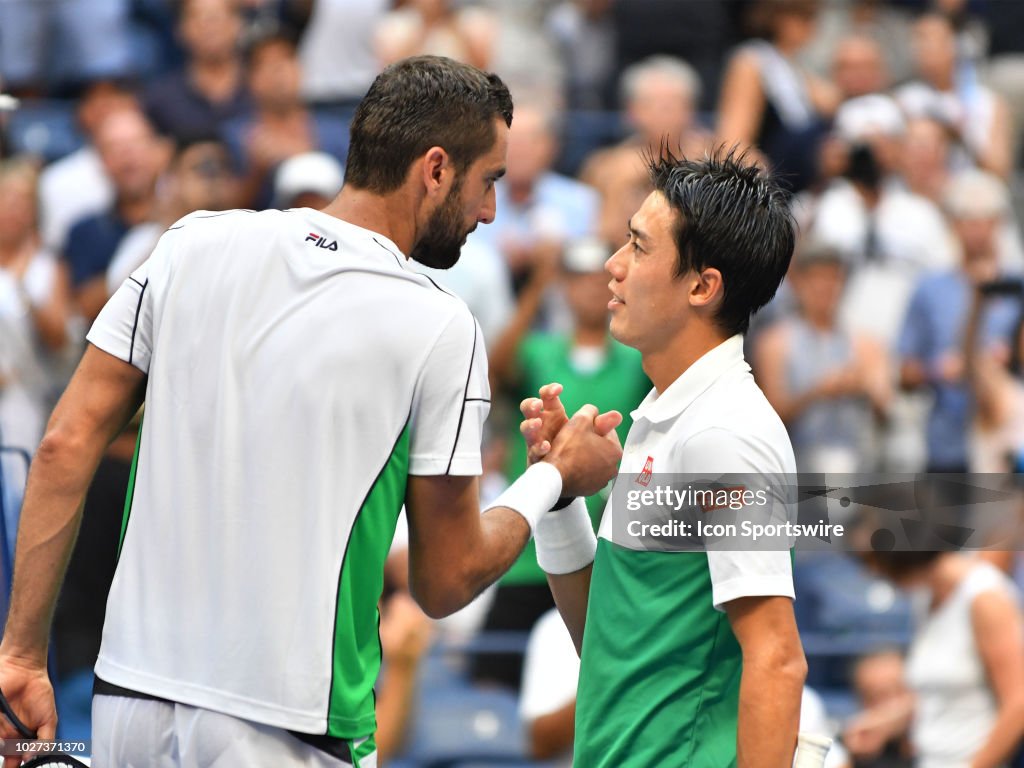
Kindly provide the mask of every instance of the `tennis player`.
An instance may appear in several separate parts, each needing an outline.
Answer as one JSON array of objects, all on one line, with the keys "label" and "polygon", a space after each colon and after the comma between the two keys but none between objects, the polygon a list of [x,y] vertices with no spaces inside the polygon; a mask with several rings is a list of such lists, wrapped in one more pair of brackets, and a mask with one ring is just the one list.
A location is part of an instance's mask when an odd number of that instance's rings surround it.
[{"label": "tennis player", "polygon": [[382,586],[382,568],[404,500],[410,519],[410,589],[428,615],[443,616],[466,604],[514,563],[539,518],[563,495],[593,493],[612,477],[621,452],[613,431],[621,416],[585,407],[558,437],[547,461],[533,466],[482,516],[478,504],[481,428],[490,403],[481,330],[463,303],[408,267],[409,258],[442,269],[455,263],[468,232],[495,216],[494,181],[503,174],[512,103],[500,78],[446,59],[423,57],[397,63],[378,77],[353,118],[346,184],[327,209],[190,214],[168,229],[148,261],[118,289],[91,329],[85,357],[53,415],[31,472],[19,535],[12,607],[0,650],[0,687],[21,719],[44,738],[53,737],[56,719],[46,668],[47,639],[53,606],[78,525],[80,503],[104,448],[146,399],[146,415],[137,448],[96,673],[93,746],[96,765],[238,765],[375,766],[373,684],[380,664],[377,605]]},{"label": "tennis player", "polygon": [[[581,500],[541,520],[536,533],[538,562],[548,574],[555,600],[581,655],[573,762],[587,768],[669,768],[782,767],[792,765],[806,665],[794,618],[791,560],[788,544],[754,552],[735,551],[745,540],[720,538],[706,550],[678,551],[633,536],[645,515],[622,504],[632,491],[655,490],[660,483],[731,475],[763,479],[766,491],[779,492],[786,476],[796,472],[793,452],[784,426],[755,383],[743,355],[743,336],[752,313],[770,301],[789,266],[795,235],[785,196],[772,180],[742,157],[719,151],[703,161],[652,158],[650,168],[655,189],[630,221],[628,242],[609,259],[611,335],[641,352],[643,367],[655,386],[633,415],[622,464],[596,540]],[[566,419],[554,383],[523,403],[523,429],[533,457],[542,456]]]}]

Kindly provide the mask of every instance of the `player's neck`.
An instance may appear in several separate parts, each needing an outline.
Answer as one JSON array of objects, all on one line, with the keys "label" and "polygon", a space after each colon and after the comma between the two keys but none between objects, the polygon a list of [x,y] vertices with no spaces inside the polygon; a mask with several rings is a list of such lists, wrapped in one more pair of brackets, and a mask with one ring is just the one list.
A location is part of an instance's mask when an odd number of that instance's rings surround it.
[{"label": "player's neck", "polygon": [[716,328],[701,326],[678,336],[662,348],[655,351],[642,352],[642,368],[658,392],[662,393],[705,354],[727,340]]},{"label": "player's neck", "polygon": [[323,212],[356,226],[376,232],[391,240],[406,256],[410,253],[415,242],[415,220],[409,215],[413,207],[401,205],[396,197],[400,192],[384,196],[367,191],[346,186],[330,204],[324,208]]}]

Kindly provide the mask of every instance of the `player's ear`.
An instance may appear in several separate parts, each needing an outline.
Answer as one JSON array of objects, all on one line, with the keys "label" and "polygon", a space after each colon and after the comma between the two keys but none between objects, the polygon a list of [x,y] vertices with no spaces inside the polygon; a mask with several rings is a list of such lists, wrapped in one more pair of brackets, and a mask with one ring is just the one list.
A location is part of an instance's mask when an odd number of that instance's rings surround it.
[{"label": "player's ear", "polygon": [[709,267],[703,269],[697,274],[690,291],[690,302],[693,307],[713,307],[718,305],[724,296],[724,283],[721,273],[717,268]]},{"label": "player's ear", "polygon": [[428,196],[442,194],[447,181],[446,177],[451,174],[453,170],[450,157],[442,147],[435,146],[428,149],[421,161],[422,179]]}]

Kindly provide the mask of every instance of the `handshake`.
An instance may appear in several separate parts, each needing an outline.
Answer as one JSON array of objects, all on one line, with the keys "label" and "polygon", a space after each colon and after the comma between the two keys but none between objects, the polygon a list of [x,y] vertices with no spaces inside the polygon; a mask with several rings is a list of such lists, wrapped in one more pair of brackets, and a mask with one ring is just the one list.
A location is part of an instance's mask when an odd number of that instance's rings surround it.
[{"label": "handshake", "polygon": [[528,523],[536,541],[538,563],[547,574],[572,574],[594,561],[596,540],[582,497],[598,493],[615,475],[623,452],[615,429],[622,421],[622,415],[615,411],[600,413],[594,405],[585,405],[569,418],[559,398],[562,391],[561,384],[553,383],[540,388],[540,398],[528,398],[521,403],[523,418],[520,429],[527,443],[529,465],[526,471],[490,505],[508,508],[520,514]]},{"label": "handshake", "polygon": [[524,419],[521,423],[520,430],[527,444],[529,466],[543,461],[556,467],[562,479],[561,497],[588,496],[601,491],[616,474],[622,455],[622,450],[615,428],[621,424],[623,416],[617,411],[600,412],[594,405],[585,405],[569,418],[560,399],[562,384],[550,383],[538,390],[540,396],[523,400],[520,407]]}]

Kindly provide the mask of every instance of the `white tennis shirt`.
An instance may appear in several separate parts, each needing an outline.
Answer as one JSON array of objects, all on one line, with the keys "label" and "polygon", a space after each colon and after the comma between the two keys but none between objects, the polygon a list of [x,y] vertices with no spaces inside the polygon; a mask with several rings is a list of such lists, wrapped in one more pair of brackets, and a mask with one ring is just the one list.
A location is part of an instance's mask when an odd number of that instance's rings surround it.
[{"label": "white tennis shirt", "polygon": [[148,373],[145,416],[126,507],[118,565],[109,597],[97,675],[115,685],[277,727],[349,738],[370,735],[375,727],[372,688],[381,659],[376,616],[383,566],[404,497],[407,475],[480,475],[480,433],[489,408],[486,360],[479,328],[463,302],[406,267],[406,258],[388,238],[310,209],[283,211],[196,212],[169,228],[150,257],[111,298],[87,337],[92,344]]}]

